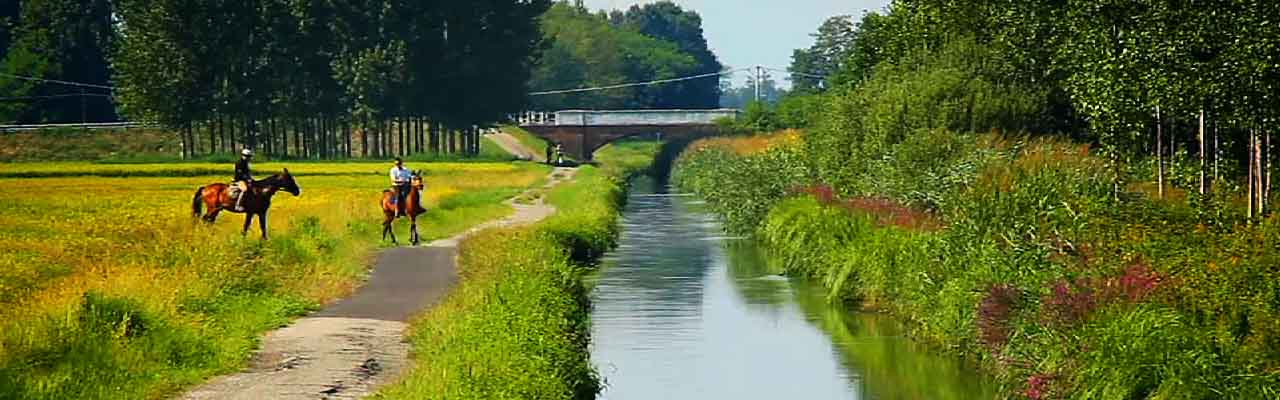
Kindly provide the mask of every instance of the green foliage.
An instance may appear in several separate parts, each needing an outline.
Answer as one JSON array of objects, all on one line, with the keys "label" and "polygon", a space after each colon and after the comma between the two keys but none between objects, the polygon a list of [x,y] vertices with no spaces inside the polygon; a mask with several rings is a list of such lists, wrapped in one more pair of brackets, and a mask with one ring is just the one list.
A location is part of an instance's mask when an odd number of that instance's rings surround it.
[{"label": "green foliage", "polygon": [[[620,16],[612,23],[604,13],[594,14],[564,2],[554,4],[542,17],[542,26],[549,46],[528,85],[535,92],[611,85],[627,82],[646,81],[717,72],[722,68],[707,48],[702,36],[700,19],[696,13],[686,12],[669,2],[638,6]],[[533,107],[546,110],[581,108],[711,108],[718,104],[719,88],[713,79],[678,84],[628,88],[604,91],[548,95],[535,97]]]},{"label": "green foliage", "polygon": [[[106,58],[117,42],[112,24],[113,4],[108,0],[79,1],[61,0],[25,0],[6,4],[0,18],[0,37],[0,72],[17,76],[87,83],[102,86],[109,86],[109,68]],[[0,76],[0,90],[8,97],[17,98],[0,101],[0,121],[13,121],[22,123],[88,121],[93,122],[114,120],[116,116],[110,98],[110,92],[101,88],[83,88],[54,83],[20,79],[12,76]]]},{"label": "green foliage", "polygon": [[[1005,380],[1007,391],[1079,398],[1264,398],[1274,394],[1280,355],[1274,349],[1280,334],[1273,328],[1280,317],[1274,264],[1275,253],[1256,243],[1278,237],[1273,219],[1261,226],[1201,225],[1202,217],[1184,205],[1113,196],[1111,169],[1106,161],[1088,154],[1087,147],[1039,139],[1012,141],[988,138],[973,141],[945,131],[911,137],[893,147],[891,153],[853,178],[866,183],[856,193],[937,209],[946,226],[936,232],[884,224],[885,213],[901,213],[855,202],[807,197],[780,201],[774,194],[737,189],[778,184],[777,176],[722,173],[726,169],[763,155],[701,149],[683,157],[677,171],[682,187],[693,187],[737,230],[757,234],[780,267],[793,274],[812,277],[827,287],[827,299],[885,310],[911,322],[913,337],[961,353],[990,360],[989,366]],[[735,227],[732,223],[742,204],[766,203],[767,218],[747,217]],[[711,200],[727,194],[738,196],[728,208]]]},{"label": "green foliage", "polygon": [[726,230],[737,233],[747,233],[753,231],[758,223],[763,220],[773,205],[790,194],[793,189],[803,186],[808,180],[804,167],[801,149],[794,146],[785,146],[776,151],[770,151],[744,156],[740,156],[727,149],[713,146],[699,147],[695,146],[677,159],[678,166],[672,176],[672,181],[676,186],[699,195],[706,200],[709,207],[724,217]]}]

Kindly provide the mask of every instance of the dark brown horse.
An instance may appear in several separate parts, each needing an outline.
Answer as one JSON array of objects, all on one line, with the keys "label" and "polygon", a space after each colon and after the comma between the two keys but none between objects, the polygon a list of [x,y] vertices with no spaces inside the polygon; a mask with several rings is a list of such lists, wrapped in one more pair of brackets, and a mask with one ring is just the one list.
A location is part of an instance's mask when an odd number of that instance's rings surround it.
[{"label": "dark brown horse", "polygon": [[[410,240],[412,245],[419,245],[420,236],[417,230],[416,218],[427,211],[421,204],[421,195],[424,185],[420,170],[412,174],[410,191],[406,197],[405,214],[410,218]],[[384,213],[384,220],[383,241],[389,236],[394,244],[398,244],[392,225],[397,217],[397,205],[393,203],[396,195],[395,191],[389,189],[383,191],[381,206]]]},{"label": "dark brown horse", "polygon": [[[286,168],[282,173],[252,183],[247,191],[243,192],[240,196],[246,196],[241,203],[243,211],[235,211],[235,202],[230,195],[229,185],[222,183],[216,183],[201,187],[196,190],[192,202],[192,212],[195,217],[201,217],[205,222],[210,224],[214,223],[220,211],[237,212],[242,212],[246,214],[242,235],[247,234],[255,214],[259,219],[259,224],[262,239],[267,239],[267,217],[272,198],[277,192],[282,190],[296,196],[300,195],[301,190]],[[208,213],[202,215],[202,203],[208,209]]]}]

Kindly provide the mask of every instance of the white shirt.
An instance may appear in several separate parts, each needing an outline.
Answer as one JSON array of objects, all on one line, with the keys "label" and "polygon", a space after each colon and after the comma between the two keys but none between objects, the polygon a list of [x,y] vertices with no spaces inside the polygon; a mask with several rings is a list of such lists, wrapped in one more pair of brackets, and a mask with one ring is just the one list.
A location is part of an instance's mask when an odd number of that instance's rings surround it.
[{"label": "white shirt", "polygon": [[412,177],[412,172],[406,168],[400,167],[392,167],[390,171],[390,176],[391,180],[395,183],[407,183],[411,181]]}]

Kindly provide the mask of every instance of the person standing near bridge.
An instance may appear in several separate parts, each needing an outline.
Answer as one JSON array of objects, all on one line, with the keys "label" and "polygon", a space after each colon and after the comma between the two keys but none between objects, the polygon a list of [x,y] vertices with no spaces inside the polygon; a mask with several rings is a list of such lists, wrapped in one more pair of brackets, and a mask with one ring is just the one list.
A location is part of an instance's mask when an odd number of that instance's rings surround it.
[{"label": "person standing near bridge", "polygon": [[553,162],[553,156],[554,148],[555,144],[551,142],[547,142],[545,149],[545,157],[544,162],[550,166]]}]

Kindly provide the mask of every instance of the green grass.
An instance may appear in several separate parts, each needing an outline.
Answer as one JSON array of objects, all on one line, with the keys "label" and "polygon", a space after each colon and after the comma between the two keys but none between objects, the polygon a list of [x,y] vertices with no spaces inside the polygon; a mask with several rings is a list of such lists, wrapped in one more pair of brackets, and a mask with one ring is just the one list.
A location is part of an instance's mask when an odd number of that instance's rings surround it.
[{"label": "green grass", "polygon": [[624,146],[604,153],[601,167],[583,166],[574,181],[557,186],[546,194],[548,201],[559,209],[556,214],[534,226],[487,230],[463,241],[459,263],[462,280],[446,300],[412,322],[412,337],[414,366],[403,380],[382,390],[375,398],[388,399],[593,399],[601,386],[588,358],[588,294],[582,278],[589,263],[616,243],[616,224],[626,177],[647,167],[657,146]]},{"label": "green grass", "polygon": [[548,142],[517,126],[511,125],[507,125],[499,128],[504,132],[514,137],[520,143],[540,157],[546,156],[545,150],[548,145]]},{"label": "green grass", "polygon": [[0,163],[9,162],[92,160],[103,160],[139,157],[167,160],[180,158],[179,138],[176,133],[147,129],[138,129],[113,131],[93,130],[85,132],[79,129],[60,129],[40,132],[0,133]]}]

